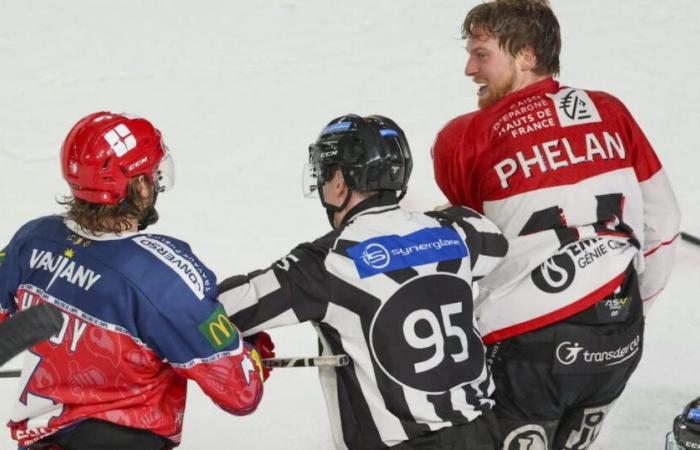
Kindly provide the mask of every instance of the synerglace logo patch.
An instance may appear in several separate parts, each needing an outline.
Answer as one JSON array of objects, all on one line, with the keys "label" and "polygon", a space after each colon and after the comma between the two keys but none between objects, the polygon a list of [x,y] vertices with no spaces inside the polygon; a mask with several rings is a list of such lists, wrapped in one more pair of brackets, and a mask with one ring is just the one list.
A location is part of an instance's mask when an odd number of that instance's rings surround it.
[{"label": "synerglace logo patch", "polygon": [[391,261],[391,257],[387,249],[383,245],[376,243],[367,245],[364,250],[361,256],[362,261],[367,265],[375,269],[382,269],[388,266]]},{"label": "synerglace logo patch", "polygon": [[405,236],[392,235],[376,237],[362,242],[348,249],[347,253],[353,260],[361,279],[381,273],[448,260],[466,258],[469,254],[467,247],[457,232],[449,228],[437,227],[435,228],[425,228]]}]

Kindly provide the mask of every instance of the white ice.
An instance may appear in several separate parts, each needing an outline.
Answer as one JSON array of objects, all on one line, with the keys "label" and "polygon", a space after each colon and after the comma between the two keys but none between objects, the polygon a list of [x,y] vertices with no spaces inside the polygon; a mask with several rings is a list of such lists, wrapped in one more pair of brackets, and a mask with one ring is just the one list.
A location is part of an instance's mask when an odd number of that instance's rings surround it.
[{"label": "white ice", "polygon": [[[405,129],[416,161],[406,207],[425,210],[445,201],[434,184],[429,150],[436,132],[450,117],[475,109],[476,85],[464,77],[465,51],[458,32],[465,14],[476,0],[359,0],[336,2],[318,0],[216,1],[36,1],[4,0],[0,2],[0,162],[0,248],[20,225],[32,218],[59,211],[54,199],[67,193],[59,172],[57,155],[64,136],[75,121],[87,113],[103,109],[132,112],[149,118],[162,130],[177,162],[177,187],[158,201],[162,220],[152,231],[184,238],[221,277],[265,267],[299,242],[323,235],[329,228],[320,205],[301,196],[300,173],[308,145],[329,119],[348,112],[389,115]],[[683,209],[683,229],[700,235],[697,134],[700,130],[700,4],[697,0],[553,1],[563,29],[562,82],[568,85],[611,92],[625,102],[647,134],[670,175]],[[660,449],[673,417],[688,400],[700,394],[700,306],[700,248],[681,242],[672,281],[649,316],[643,361],[611,414],[595,446],[597,450]],[[325,409],[314,369],[276,370],[266,385],[266,396],[255,415],[239,418],[222,413],[192,385],[181,448],[329,449],[331,445]],[[309,325],[273,331],[280,355],[306,355],[316,351],[316,340]],[[0,422],[9,418],[17,381],[0,380]],[[0,450],[15,448],[7,430],[0,432]],[[3,369],[20,366],[18,358]]]}]

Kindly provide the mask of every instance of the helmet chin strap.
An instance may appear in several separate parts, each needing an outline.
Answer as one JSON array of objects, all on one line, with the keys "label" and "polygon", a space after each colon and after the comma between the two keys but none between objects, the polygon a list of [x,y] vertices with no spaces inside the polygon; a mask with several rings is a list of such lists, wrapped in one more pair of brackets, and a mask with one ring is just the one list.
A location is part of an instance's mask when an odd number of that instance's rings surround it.
[{"label": "helmet chin strap", "polygon": [[348,188],[346,195],[341,205],[338,206],[330,204],[325,201],[322,188],[318,189],[320,199],[322,204],[326,210],[327,215],[329,222],[333,229],[337,229],[334,223],[334,213],[341,211],[346,207],[349,202],[352,192],[352,190]]}]

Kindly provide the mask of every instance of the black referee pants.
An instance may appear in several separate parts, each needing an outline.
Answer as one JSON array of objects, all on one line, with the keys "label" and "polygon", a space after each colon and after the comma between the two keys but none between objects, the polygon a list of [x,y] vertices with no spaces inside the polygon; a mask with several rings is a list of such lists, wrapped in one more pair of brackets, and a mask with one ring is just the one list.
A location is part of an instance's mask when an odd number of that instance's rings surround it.
[{"label": "black referee pants", "polygon": [[485,411],[482,415],[473,421],[466,424],[445,428],[404,442],[396,446],[391,447],[392,450],[497,450],[500,439],[499,428],[492,411]]}]

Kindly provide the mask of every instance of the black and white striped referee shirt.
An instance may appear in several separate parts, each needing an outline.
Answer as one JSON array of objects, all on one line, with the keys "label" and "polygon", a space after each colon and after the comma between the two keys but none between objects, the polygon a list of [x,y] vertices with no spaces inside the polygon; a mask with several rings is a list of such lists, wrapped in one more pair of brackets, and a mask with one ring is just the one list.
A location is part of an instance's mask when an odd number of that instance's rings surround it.
[{"label": "black and white striped referee shirt", "polygon": [[382,193],[363,201],[349,212],[340,228],[313,242],[299,245],[290,254],[267,269],[227,279],[220,286],[219,299],[237,326],[247,335],[266,329],[312,320],[319,333],[323,354],[347,354],[352,361],[346,367],[320,369],[320,378],[329,410],[333,437],[339,449],[379,449],[389,447],[438,429],[472,421],[494,404],[490,399],[494,386],[485,363],[484,350],[473,316],[472,283],[490,272],[507,252],[507,242],[492,222],[468,208],[454,207],[439,212],[413,213],[400,208],[393,193]]}]

